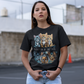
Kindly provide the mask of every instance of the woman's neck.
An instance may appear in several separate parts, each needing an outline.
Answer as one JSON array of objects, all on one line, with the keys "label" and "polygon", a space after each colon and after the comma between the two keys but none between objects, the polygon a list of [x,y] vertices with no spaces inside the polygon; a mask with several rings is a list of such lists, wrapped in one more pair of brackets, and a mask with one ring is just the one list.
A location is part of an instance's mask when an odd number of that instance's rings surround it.
[{"label": "woman's neck", "polygon": [[39,22],[37,26],[44,29],[45,28],[49,27],[51,25],[46,22]]}]

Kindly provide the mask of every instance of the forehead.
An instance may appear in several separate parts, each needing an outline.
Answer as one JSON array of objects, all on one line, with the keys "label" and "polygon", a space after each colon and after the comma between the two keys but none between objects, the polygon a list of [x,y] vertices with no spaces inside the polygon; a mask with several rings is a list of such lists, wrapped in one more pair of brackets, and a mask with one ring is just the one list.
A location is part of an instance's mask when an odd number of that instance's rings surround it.
[{"label": "forehead", "polygon": [[46,6],[42,3],[38,3],[35,5],[35,9],[40,8],[46,8]]}]

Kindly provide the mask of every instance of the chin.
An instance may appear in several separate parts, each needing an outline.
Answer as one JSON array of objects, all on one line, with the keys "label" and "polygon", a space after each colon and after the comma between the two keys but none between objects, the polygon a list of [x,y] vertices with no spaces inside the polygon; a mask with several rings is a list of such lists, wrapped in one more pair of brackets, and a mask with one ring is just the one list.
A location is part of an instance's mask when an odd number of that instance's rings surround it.
[{"label": "chin", "polygon": [[45,19],[41,19],[37,21],[42,21],[42,22],[47,20]]}]

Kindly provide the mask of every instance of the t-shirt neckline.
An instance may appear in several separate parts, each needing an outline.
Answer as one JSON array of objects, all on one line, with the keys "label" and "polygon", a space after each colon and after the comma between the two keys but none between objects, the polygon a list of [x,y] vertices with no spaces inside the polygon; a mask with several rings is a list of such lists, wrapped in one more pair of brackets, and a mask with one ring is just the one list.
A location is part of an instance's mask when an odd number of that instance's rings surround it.
[{"label": "t-shirt neckline", "polygon": [[37,26],[38,29],[42,30],[46,30],[51,28],[51,24],[49,27],[43,28]]}]

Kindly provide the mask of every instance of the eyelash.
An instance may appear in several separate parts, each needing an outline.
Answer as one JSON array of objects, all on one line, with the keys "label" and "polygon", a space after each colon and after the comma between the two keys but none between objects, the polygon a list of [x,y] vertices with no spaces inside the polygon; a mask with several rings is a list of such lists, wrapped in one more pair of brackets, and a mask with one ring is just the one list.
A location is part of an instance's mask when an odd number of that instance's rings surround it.
[{"label": "eyelash", "polygon": [[[44,9],[43,9],[41,10],[46,10]],[[36,11],[38,11],[37,9]]]}]

